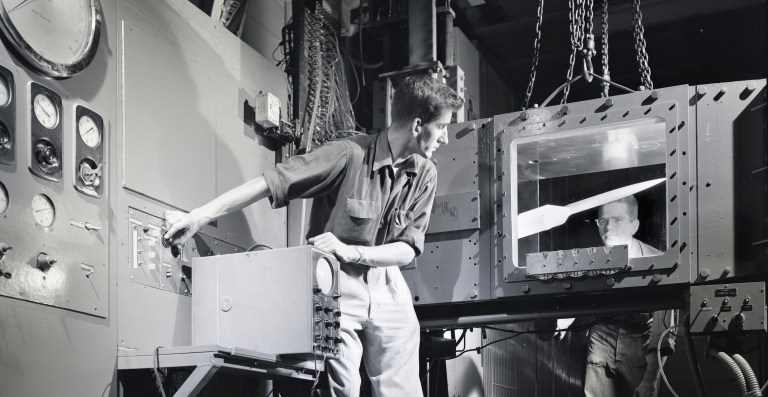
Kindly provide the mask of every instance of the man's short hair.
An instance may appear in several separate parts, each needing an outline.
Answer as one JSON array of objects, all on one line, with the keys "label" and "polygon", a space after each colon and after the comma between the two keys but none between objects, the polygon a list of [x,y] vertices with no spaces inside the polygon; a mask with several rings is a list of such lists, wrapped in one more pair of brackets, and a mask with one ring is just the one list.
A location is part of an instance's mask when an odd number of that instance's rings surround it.
[{"label": "man's short hair", "polygon": [[[638,219],[638,204],[637,199],[632,194],[628,196],[624,197],[614,201],[611,203],[623,203],[627,204],[628,209],[630,218],[632,220]],[[602,206],[600,210],[602,214]]]},{"label": "man's short hair", "polygon": [[425,124],[436,120],[445,109],[451,109],[456,112],[462,107],[464,100],[452,89],[428,75],[413,75],[405,78],[397,87],[392,102],[392,122],[411,122],[418,117]]}]

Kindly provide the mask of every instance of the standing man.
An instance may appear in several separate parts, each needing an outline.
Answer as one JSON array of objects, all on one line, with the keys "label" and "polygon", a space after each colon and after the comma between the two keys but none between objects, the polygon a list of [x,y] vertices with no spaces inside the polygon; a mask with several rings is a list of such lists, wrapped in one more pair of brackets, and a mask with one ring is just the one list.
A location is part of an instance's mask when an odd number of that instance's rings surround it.
[{"label": "standing man", "polygon": [[453,113],[463,105],[463,100],[452,89],[427,76],[410,76],[397,87],[392,103],[392,124],[378,135],[360,135],[326,144],[307,154],[290,158],[263,175],[231,190],[189,213],[170,211],[166,214],[167,238],[184,231],[173,243],[183,243],[210,221],[268,197],[276,209],[297,198],[314,198],[307,237],[310,244],[337,257],[341,263],[341,340],[338,358],[327,361],[332,396],[359,396],[361,381],[358,368],[362,359],[376,396],[421,396],[418,356],[420,332],[410,292],[399,270],[421,254],[436,189],[436,169],[430,158],[439,145],[448,143],[447,128]]},{"label": "standing man", "polygon": [[[613,396],[656,397],[658,390],[660,369],[656,354],[659,338],[664,329],[664,311],[623,315],[607,318],[590,328],[588,342],[588,358],[585,381],[585,397],[609,397]],[[599,209],[599,217],[596,221],[601,238],[606,246],[628,245],[628,258],[662,255],[661,251],[633,237],[640,227],[638,216],[638,204],[635,196],[629,196],[604,205]],[[671,335],[662,342],[661,353],[664,360],[674,352],[674,340]],[[674,312],[670,312],[670,324],[674,324]]]}]

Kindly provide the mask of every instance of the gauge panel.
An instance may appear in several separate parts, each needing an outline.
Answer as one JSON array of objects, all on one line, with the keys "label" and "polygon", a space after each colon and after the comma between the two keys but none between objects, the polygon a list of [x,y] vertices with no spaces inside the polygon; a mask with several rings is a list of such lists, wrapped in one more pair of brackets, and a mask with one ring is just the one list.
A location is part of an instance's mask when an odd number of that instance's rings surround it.
[{"label": "gauge panel", "polygon": [[75,142],[74,181],[74,185],[77,191],[86,195],[94,197],[101,197],[103,193],[104,180],[106,173],[104,157],[105,137],[104,122],[102,117],[94,111],[78,104],[75,108],[75,128],[77,132]]},{"label": "gauge panel", "polygon": [[95,56],[98,46],[103,16],[99,0],[42,1],[26,0],[0,0],[0,27],[8,40],[27,63],[39,72],[51,77],[66,78],[78,73],[87,67]]},{"label": "gauge panel", "polygon": [[62,176],[62,126],[61,119],[62,101],[60,95],[48,88],[32,81],[30,88],[30,106],[32,110],[30,115],[31,151],[29,169],[35,175],[46,180],[58,182]]}]

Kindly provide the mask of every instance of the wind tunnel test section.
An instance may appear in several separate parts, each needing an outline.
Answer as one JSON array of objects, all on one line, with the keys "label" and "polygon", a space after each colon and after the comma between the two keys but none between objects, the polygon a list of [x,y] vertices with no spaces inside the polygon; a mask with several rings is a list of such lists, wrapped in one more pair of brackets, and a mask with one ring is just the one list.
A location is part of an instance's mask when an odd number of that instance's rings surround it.
[{"label": "wind tunnel test section", "polygon": [[[685,85],[630,93],[574,103],[529,109],[449,126],[449,144],[436,157],[440,182],[425,244],[425,252],[404,275],[411,288],[419,315],[431,318],[430,308],[446,303],[479,302],[526,296],[555,296],[632,288],[678,290],[689,285],[755,277],[768,271],[766,207],[766,113],[765,79],[692,86]],[[612,202],[633,195],[638,208],[621,217],[608,210]],[[609,230],[620,224],[630,228],[631,242],[614,240]],[[453,315],[441,309],[434,312],[437,317]],[[450,222],[454,228],[436,227]],[[467,308],[466,315],[479,310]]]},{"label": "wind tunnel test section", "polygon": [[[545,293],[689,282],[691,236],[689,227],[696,215],[690,211],[690,190],[685,188],[695,166],[693,153],[689,150],[687,87],[672,87],[651,92],[640,92],[604,99],[540,109],[497,117],[494,122],[500,149],[501,177],[495,187],[502,209],[497,235],[501,241],[498,262],[502,265],[505,284],[522,284],[517,288],[504,288],[512,295],[536,293],[535,288]],[[612,211],[618,199],[625,211]]]}]

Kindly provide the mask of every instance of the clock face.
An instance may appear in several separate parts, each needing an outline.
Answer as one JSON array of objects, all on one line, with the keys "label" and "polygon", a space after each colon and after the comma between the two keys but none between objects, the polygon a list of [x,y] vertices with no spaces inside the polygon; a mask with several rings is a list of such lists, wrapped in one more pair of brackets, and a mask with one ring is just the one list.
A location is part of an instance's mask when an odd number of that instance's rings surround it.
[{"label": "clock face", "polygon": [[72,0],[62,1],[40,0],[0,0],[0,26],[9,40],[31,65],[45,74],[55,77],[69,77],[81,71],[88,65],[95,55],[100,33],[100,26],[102,18],[99,0]]}]

